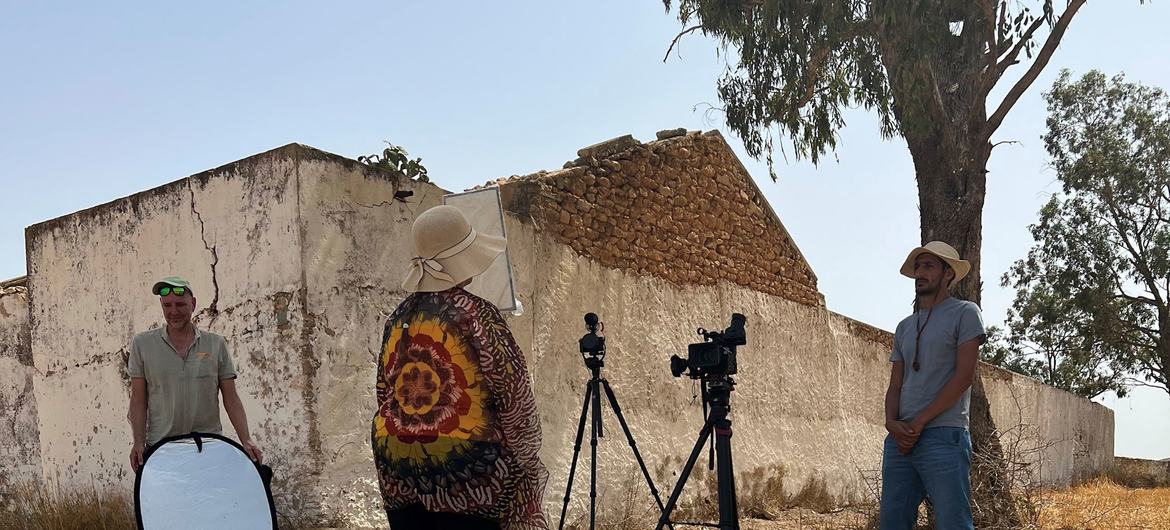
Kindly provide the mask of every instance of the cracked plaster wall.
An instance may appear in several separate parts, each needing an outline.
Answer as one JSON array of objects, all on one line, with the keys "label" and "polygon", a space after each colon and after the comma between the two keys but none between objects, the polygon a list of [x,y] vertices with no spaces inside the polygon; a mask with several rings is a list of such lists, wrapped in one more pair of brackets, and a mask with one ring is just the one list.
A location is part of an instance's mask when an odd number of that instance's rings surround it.
[{"label": "cracked plaster wall", "polygon": [[[858,377],[884,368],[884,345],[855,337],[827,310],[722,282],[711,285],[681,286],[648,274],[639,275],[603,267],[529,225],[513,222],[508,228],[527,246],[514,254],[523,302],[531,311],[510,321],[531,359],[544,432],[542,455],[551,475],[544,503],[553,517],[559,514],[587,375],[575,343],[583,332],[581,316],[595,311],[606,324],[608,351],[606,374],[664,501],[698,435],[703,413],[690,379],[671,377],[668,358],[673,354],[685,355],[687,343],[698,342],[696,327],[723,330],[732,312],[743,312],[748,319],[749,344],[739,349],[739,383],[732,397],[735,465],[741,489],[748,487],[745,474],[783,464],[788,471],[785,485],[795,492],[809,476],[823,477],[832,493],[844,497],[860,495],[856,466],[871,465],[880,455],[875,443],[825,443],[827,439],[874,440],[882,434],[880,405],[881,377]],[[598,445],[599,496],[613,510],[632,484],[646,509],[654,505],[614,414],[605,406],[606,437]],[[588,468],[579,466],[572,510],[580,517],[588,507]],[[688,494],[705,491],[701,472],[688,482]],[[583,459],[589,451],[587,432]]]},{"label": "cracked plaster wall", "polygon": [[[160,277],[179,274],[191,281],[197,300],[197,326],[227,336],[239,374],[239,389],[254,433],[272,453],[307,462],[304,402],[295,382],[301,378],[301,365],[285,361],[296,357],[302,323],[297,317],[278,324],[280,301],[301,289],[295,157],[261,155],[87,210],[30,227],[27,232],[30,281],[30,322],[33,359],[43,375],[36,383],[44,474],[49,481],[109,484],[132,488],[133,476],[126,463],[132,435],[126,418],[129,382],[126,370],[129,342],[135,333],[165,324],[156,298],[150,295],[149,286]],[[289,313],[296,314],[298,302],[292,298]],[[235,435],[222,413],[225,432]]]},{"label": "cracked plaster wall", "polygon": [[[440,203],[444,191],[430,184],[369,177],[361,166],[345,166],[330,160],[312,160],[301,163],[302,256],[306,306],[315,314],[314,325],[305,335],[303,354],[312,367],[303,394],[316,405],[311,417],[315,426],[310,469],[313,485],[302,489],[300,508],[356,526],[376,526],[384,521],[369,441],[371,421],[376,408],[374,389],[376,360],[385,319],[406,295],[400,286],[407,263],[413,255],[411,229],[416,214]],[[400,188],[414,191],[407,204],[390,199]]]},{"label": "cracked plaster wall", "polygon": [[28,312],[27,292],[25,287],[0,288],[0,453],[0,507],[4,506],[4,497],[11,488],[23,482],[36,483],[40,477],[39,432],[37,428],[37,408],[33,388],[35,375],[29,345]]},{"label": "cracked plaster wall", "polygon": [[[124,368],[133,334],[164,324],[157,300],[148,287],[161,276],[180,275],[191,281],[197,298],[196,325],[227,337],[239,375],[238,385],[252,431],[276,473],[273,490],[281,516],[319,515],[324,522],[348,510],[360,523],[376,503],[367,429],[373,413],[373,356],[385,317],[403,296],[398,282],[411,253],[409,236],[415,213],[439,203],[443,191],[431,184],[402,183],[416,192],[409,205],[391,199],[400,186],[392,177],[371,173],[354,161],[293,144],[94,208],[30,227],[27,233],[30,277],[42,279],[30,282],[30,357],[41,371],[34,394],[42,404],[36,423],[45,440],[38,455],[46,479],[60,483],[79,482],[133,488],[133,475],[125,464],[131,436],[126,416],[129,382]],[[226,435],[235,436],[228,418],[220,411]]]}]

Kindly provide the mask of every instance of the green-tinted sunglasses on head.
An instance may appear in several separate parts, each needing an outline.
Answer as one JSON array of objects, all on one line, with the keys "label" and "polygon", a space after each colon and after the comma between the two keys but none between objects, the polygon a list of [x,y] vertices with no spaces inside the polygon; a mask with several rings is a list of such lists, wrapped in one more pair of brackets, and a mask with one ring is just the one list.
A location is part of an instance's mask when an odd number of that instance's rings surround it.
[{"label": "green-tinted sunglasses on head", "polygon": [[186,294],[193,294],[188,281],[180,277],[175,276],[171,276],[162,279],[154,284],[151,291],[154,294],[160,296],[167,296],[171,294],[179,296]]}]

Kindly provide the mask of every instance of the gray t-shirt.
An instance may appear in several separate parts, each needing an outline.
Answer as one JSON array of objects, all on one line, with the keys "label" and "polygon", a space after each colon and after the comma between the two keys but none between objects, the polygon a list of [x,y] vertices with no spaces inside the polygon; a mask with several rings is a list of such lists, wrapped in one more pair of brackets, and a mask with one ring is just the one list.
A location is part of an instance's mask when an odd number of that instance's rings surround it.
[{"label": "gray t-shirt", "polygon": [[196,329],[196,339],[187,352],[186,360],[180,357],[166,336],[165,326],[135,335],[132,342],[128,362],[128,372],[131,378],[145,378],[147,386],[147,405],[148,409],[146,441],[151,446],[166,437],[197,432],[222,433],[219,409],[219,381],[237,377],[225,339],[220,335]]},{"label": "gray t-shirt", "polygon": [[[909,421],[926,409],[954,374],[958,345],[977,338],[981,344],[986,334],[979,307],[974,303],[953,298],[948,298],[934,306],[933,312],[923,309],[901,321],[896,329],[890,361],[904,360],[903,382],[900,397],[899,421]],[[969,425],[970,388],[968,388],[954,405],[929,422],[926,427],[959,427],[967,429]],[[923,328],[919,342],[920,352],[916,352],[915,344],[919,326]],[[920,371],[913,370],[912,365],[917,357]]]}]

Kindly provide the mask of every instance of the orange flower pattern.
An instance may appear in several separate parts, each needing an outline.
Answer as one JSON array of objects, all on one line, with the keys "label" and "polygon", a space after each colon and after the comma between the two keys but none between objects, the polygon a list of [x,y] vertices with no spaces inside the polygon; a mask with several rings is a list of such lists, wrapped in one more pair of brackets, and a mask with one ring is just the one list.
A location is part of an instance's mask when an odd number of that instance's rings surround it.
[{"label": "orange flower pattern", "polygon": [[498,520],[504,530],[532,530],[548,528],[541,505],[547,471],[539,460],[540,428],[525,360],[499,311],[491,303],[457,288],[437,293],[413,293],[404,300],[387,320],[377,374],[378,410],[372,421],[372,443],[384,503],[389,510],[420,503],[430,511],[464,513]]}]

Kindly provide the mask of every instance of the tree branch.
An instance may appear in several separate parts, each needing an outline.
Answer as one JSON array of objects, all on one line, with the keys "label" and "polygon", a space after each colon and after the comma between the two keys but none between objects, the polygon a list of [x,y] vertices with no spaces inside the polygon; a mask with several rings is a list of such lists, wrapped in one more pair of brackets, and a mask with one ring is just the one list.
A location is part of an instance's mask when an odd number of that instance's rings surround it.
[{"label": "tree branch", "polygon": [[1068,6],[1055,25],[1046,40],[1036,59],[1026,73],[1013,86],[988,121],[983,136],[986,142],[1002,123],[1007,114],[1047,65],[1063,37],[1066,30],[1078,10],[1085,4],[1087,0],[1070,0]]},{"label": "tree branch", "polygon": [[808,66],[808,77],[804,92],[798,100],[792,101],[791,107],[793,110],[801,108],[809,102],[816,93],[816,86],[820,79],[822,66],[830,54],[830,50],[827,46],[816,50],[810,58]]},{"label": "tree branch", "polygon": [[1139,303],[1152,306],[1157,307],[1157,302],[1153,299],[1145,297],[1129,295],[1123,292],[1120,293],[1115,295],[1114,294],[1113,298],[1118,298],[1128,300],[1132,302]]},{"label": "tree branch", "polygon": [[1131,377],[1128,376],[1124,378],[1124,383],[1129,386],[1134,387],[1144,387],[1155,388],[1160,390],[1167,391],[1167,387],[1155,384],[1150,384],[1144,380]]},{"label": "tree branch", "polygon": [[1127,320],[1119,317],[1117,320],[1121,325],[1130,331],[1136,332],[1148,338],[1152,342],[1149,344],[1141,344],[1126,340],[1121,341],[1135,347],[1150,349],[1154,349],[1160,336],[1158,331]]},{"label": "tree branch", "polygon": [[996,79],[1000,76],[1011,66],[1018,63],[1017,58],[1020,52],[1031,40],[1035,33],[1044,22],[1044,17],[1039,17],[1034,20],[1032,24],[1025,32],[1011,50],[998,62],[996,72]]},{"label": "tree branch", "polygon": [[682,37],[697,30],[703,29],[703,26],[700,24],[683,30],[673,39],[664,57],[663,61],[664,63],[669,59],[669,55],[675,46],[679,41]]}]

